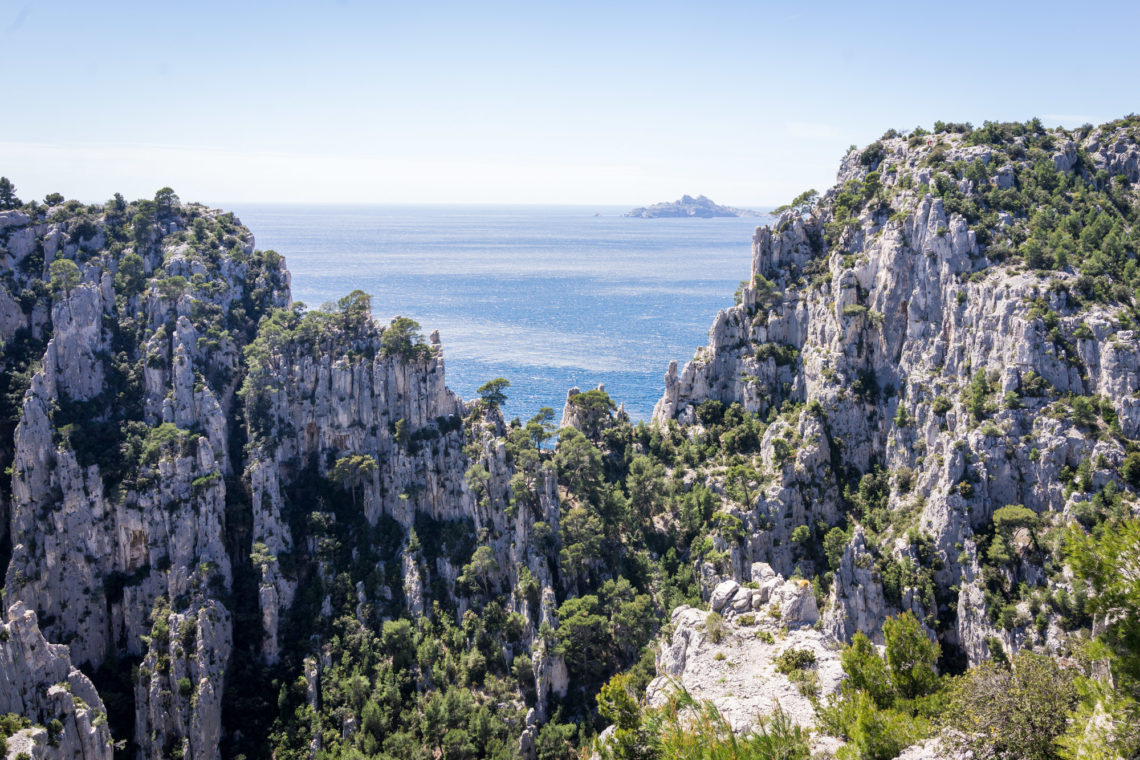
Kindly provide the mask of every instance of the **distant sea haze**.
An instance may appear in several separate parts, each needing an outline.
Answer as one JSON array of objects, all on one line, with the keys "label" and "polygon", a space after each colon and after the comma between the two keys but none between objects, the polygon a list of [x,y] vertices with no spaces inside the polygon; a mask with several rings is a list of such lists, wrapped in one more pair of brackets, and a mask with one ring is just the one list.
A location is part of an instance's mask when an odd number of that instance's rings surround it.
[{"label": "distant sea haze", "polygon": [[500,375],[511,382],[504,414],[527,419],[545,405],[560,413],[568,389],[577,386],[584,390],[601,384],[637,420],[648,420],[663,389],[663,375],[671,359],[683,364],[705,342],[716,311],[731,305],[735,288],[750,272],[752,232],[764,218],[673,219],[624,219],[625,208],[566,206],[314,206],[227,204],[255,234],[258,247],[284,254],[292,276],[293,298],[315,308],[359,288],[371,294],[374,316],[383,323],[398,314],[417,320],[426,334],[440,330],[449,387],[466,399],[475,398],[479,385]]}]

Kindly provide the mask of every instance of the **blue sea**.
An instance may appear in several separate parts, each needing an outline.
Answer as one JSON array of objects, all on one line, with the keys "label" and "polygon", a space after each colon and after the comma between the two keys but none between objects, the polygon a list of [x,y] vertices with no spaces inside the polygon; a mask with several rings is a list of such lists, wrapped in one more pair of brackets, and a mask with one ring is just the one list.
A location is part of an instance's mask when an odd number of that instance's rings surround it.
[{"label": "blue sea", "polygon": [[716,311],[731,305],[735,288],[750,272],[752,230],[767,218],[685,219],[634,219],[621,216],[625,208],[570,206],[304,206],[227,204],[254,233],[258,247],[283,254],[292,275],[293,298],[314,308],[358,288],[371,294],[375,318],[385,322],[397,314],[419,321],[425,334],[440,330],[449,387],[468,400],[485,381],[502,376],[510,381],[505,414],[526,419],[545,405],[560,413],[569,387],[591,388],[601,384],[637,420],[647,420],[663,390],[663,375],[671,359],[683,364],[705,342]]}]

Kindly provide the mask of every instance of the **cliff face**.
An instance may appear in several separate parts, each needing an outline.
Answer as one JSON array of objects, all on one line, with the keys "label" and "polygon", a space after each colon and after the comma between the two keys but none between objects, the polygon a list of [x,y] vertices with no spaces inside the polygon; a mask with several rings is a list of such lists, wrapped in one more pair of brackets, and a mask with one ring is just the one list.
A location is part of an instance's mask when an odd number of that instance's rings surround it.
[{"label": "cliff face", "polygon": [[[18,292],[24,317],[6,323],[6,348],[36,346],[46,341],[23,396],[13,437],[10,518],[11,556],[6,568],[5,599],[37,611],[47,639],[68,644],[73,661],[95,671],[110,658],[140,659],[153,670],[153,682],[136,686],[139,733],[157,744],[140,748],[149,757],[186,740],[194,746],[193,756],[216,757],[220,720],[220,698],[231,639],[225,603],[233,578],[226,543],[226,482],[242,452],[230,452],[239,351],[261,312],[288,304],[288,278],[279,258],[254,253],[252,237],[229,216],[197,209],[142,210],[129,226],[127,206],[57,208],[44,219],[5,211],[6,297]],[[199,618],[198,633],[177,647],[174,671],[154,614],[175,602],[175,618]],[[203,654],[194,663],[195,698],[178,692],[179,663],[196,650]],[[167,727],[144,716],[170,715],[173,702],[181,702],[186,716]]]},{"label": "cliff face", "polygon": [[[542,719],[548,695],[567,693],[567,669],[538,628],[557,625],[556,554],[560,503],[553,470],[534,455],[526,468],[507,459],[504,424],[496,409],[465,404],[446,388],[438,334],[426,345],[405,319],[384,328],[372,322],[368,297],[356,292],[326,311],[303,313],[289,308],[288,274],[279,255],[254,249],[252,236],[228,214],[176,203],[160,208],[148,202],[0,213],[6,271],[0,294],[10,438],[3,453],[14,475],[0,499],[6,598],[16,612],[37,610],[47,639],[68,644],[43,656],[76,660],[129,703],[115,730],[137,757],[217,758],[226,734],[227,686],[252,655],[261,682],[237,682],[238,701],[267,688],[277,669],[306,677],[314,708],[325,684],[317,631],[331,624],[341,608],[339,583],[351,583],[354,619],[372,629],[393,615],[438,616],[440,603],[460,618],[476,597],[501,597],[501,610],[520,622],[502,656],[526,655],[524,686]],[[477,545],[489,550],[476,576],[463,574]],[[31,714],[39,708],[5,697],[0,710]],[[529,534],[538,522],[547,542],[539,546]],[[134,667],[127,692],[123,688],[123,663]],[[234,650],[235,639],[255,643],[251,652]],[[266,736],[240,740],[265,749]]]},{"label": "cliff face", "polygon": [[[708,346],[681,370],[671,365],[652,425],[634,425],[602,388],[569,394],[556,447],[550,448],[553,413],[505,422],[493,393],[466,403],[447,390],[439,335],[424,340],[411,320],[372,321],[370,297],[358,291],[315,312],[292,308],[283,258],[255,248],[252,235],[229,214],[182,203],[164,190],[152,201],[0,212],[0,458],[12,475],[0,490],[0,563],[9,618],[1,644],[0,709],[37,721],[17,739],[34,756],[106,757],[113,737],[123,758],[371,756],[566,757],[605,679],[630,668],[648,683],[655,645],[657,671],[720,703],[738,728],[778,699],[801,724],[813,720],[809,693],[838,688],[837,648],[861,630],[879,642],[886,617],[909,609],[943,645],[943,667],[956,668],[1026,647],[1064,653],[1074,632],[1092,625],[1057,547],[1060,528],[1135,512],[1136,470],[1124,463],[1140,428],[1140,354],[1135,331],[1137,134],[1128,122],[1068,134],[1019,125],[964,134],[890,135],[844,160],[837,185],[821,197],[803,196],[755,236],[752,272],[735,306],[716,315]],[[772,664],[794,648],[815,654],[814,685]],[[665,698],[661,677],[649,689],[653,701]]]},{"label": "cliff face", "polygon": [[112,756],[112,739],[107,723],[105,706],[90,680],[72,665],[66,646],[48,643],[39,629],[35,613],[17,602],[9,608],[5,619],[0,625],[0,670],[4,677],[0,681],[0,703],[5,711],[26,718],[34,724],[7,738],[7,756],[15,758],[23,753],[32,758],[65,757],[87,760],[109,760]]},{"label": "cliff face", "polygon": [[[298,511],[322,508],[303,483],[337,481],[352,490],[352,513],[361,523],[352,540],[353,551],[378,559],[377,579],[356,583],[357,617],[370,624],[380,623],[367,610],[424,614],[434,601],[457,606],[461,614],[471,602],[455,589],[471,551],[441,552],[439,546],[421,546],[415,530],[460,530],[491,550],[487,586],[513,590],[501,601],[507,613],[521,615],[525,623],[515,654],[528,653],[536,646],[538,625],[555,622],[554,572],[546,554],[530,538],[536,520],[558,532],[559,503],[552,471],[540,469],[531,476],[529,505],[519,509],[510,483],[520,469],[506,458],[503,423],[496,411],[461,402],[444,384],[444,366],[438,334],[427,344],[415,341],[399,316],[383,331],[371,320],[366,296],[355,294],[336,317],[292,315],[280,335],[265,334],[253,348],[264,357],[252,367],[243,389],[251,438],[248,469],[253,509],[253,538],[259,566],[264,659],[275,663],[281,651],[280,629],[302,581],[304,565],[291,560],[292,570],[282,569],[281,555],[314,555],[300,544],[320,539],[295,519]],[[541,643],[533,653],[540,716],[550,689],[565,693],[565,674],[560,658],[547,656]],[[317,551],[317,570],[327,591],[338,568]],[[518,592],[521,572],[535,580],[537,595]],[[346,517],[327,504],[334,521]],[[310,339],[313,330],[322,336],[314,343]]]},{"label": "cliff face", "polygon": [[[1009,649],[1055,640],[1056,618],[1029,625],[1027,600],[1016,600],[1018,626],[996,627],[976,557],[978,534],[992,535],[994,510],[1022,504],[1047,524],[1079,514],[1115,475],[1140,427],[1140,348],[1133,325],[1128,275],[1099,259],[1097,247],[1114,223],[1091,210],[1082,229],[1064,229],[1036,214],[1052,193],[1069,198],[1066,188],[1125,188],[1136,181],[1140,151],[1133,128],[1123,123],[1066,135],[1035,133],[979,140],[952,133],[913,137],[890,136],[844,159],[835,188],[783,212],[775,224],[755,231],[752,272],[737,305],[716,315],[708,344],[680,372],[671,364],[653,420],[699,426],[698,409],[708,400],[738,405],[774,421],[764,434],[764,461],[777,476],[738,516],[747,523],[747,541],[733,552],[730,575],[747,581],[750,563],[764,560],[786,574],[800,561],[789,531],[796,525],[836,525],[839,515],[876,525],[876,550],[869,551],[862,527],[856,528],[836,570],[824,618],[826,627],[843,640],[859,629],[877,638],[886,613],[910,608],[974,663],[988,656],[985,638],[1000,638]],[[1000,570],[1006,581],[1070,590],[1041,553],[1022,551]],[[929,569],[929,580],[894,578],[891,599],[883,598],[883,559]],[[1048,259],[1027,267],[1010,254],[1044,257],[1035,244],[1049,229]],[[1049,246],[1068,251],[1067,259],[1054,260]]]}]

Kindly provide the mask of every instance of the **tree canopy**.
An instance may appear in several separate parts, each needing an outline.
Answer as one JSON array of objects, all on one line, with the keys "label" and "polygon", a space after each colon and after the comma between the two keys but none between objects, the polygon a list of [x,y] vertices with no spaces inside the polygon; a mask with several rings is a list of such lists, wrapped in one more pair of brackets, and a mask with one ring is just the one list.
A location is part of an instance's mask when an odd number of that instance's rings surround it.
[{"label": "tree canopy", "polygon": [[480,386],[477,391],[485,405],[490,408],[497,409],[508,400],[505,391],[510,385],[510,382],[504,378],[500,377],[489,381]]},{"label": "tree canopy", "polygon": [[8,210],[20,207],[22,203],[15,193],[16,189],[7,177],[0,177],[0,210]]},{"label": "tree canopy", "polygon": [[53,293],[60,293],[69,292],[79,285],[81,275],[78,267],[73,260],[61,258],[53,261],[49,267],[50,285]]}]

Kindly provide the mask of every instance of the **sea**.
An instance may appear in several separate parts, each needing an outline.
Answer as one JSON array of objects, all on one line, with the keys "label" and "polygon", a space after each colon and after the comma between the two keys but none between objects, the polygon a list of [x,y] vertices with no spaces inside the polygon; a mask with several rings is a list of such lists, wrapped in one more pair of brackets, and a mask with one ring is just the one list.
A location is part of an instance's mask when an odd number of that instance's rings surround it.
[{"label": "sea", "polygon": [[258,248],[275,250],[285,258],[292,277],[293,298],[314,309],[359,288],[372,295],[373,316],[385,323],[397,314],[419,322],[425,336],[438,329],[443,347],[448,387],[466,399],[476,398],[479,386],[499,376],[509,380],[504,414],[526,420],[545,406],[560,414],[569,388],[592,389],[600,384],[635,420],[648,420],[664,386],[663,376],[671,359],[683,365],[706,340],[717,311],[732,305],[735,288],[750,274],[752,230],[768,218],[644,219],[623,217],[626,208],[569,206],[359,206],[228,204],[255,235]]}]

